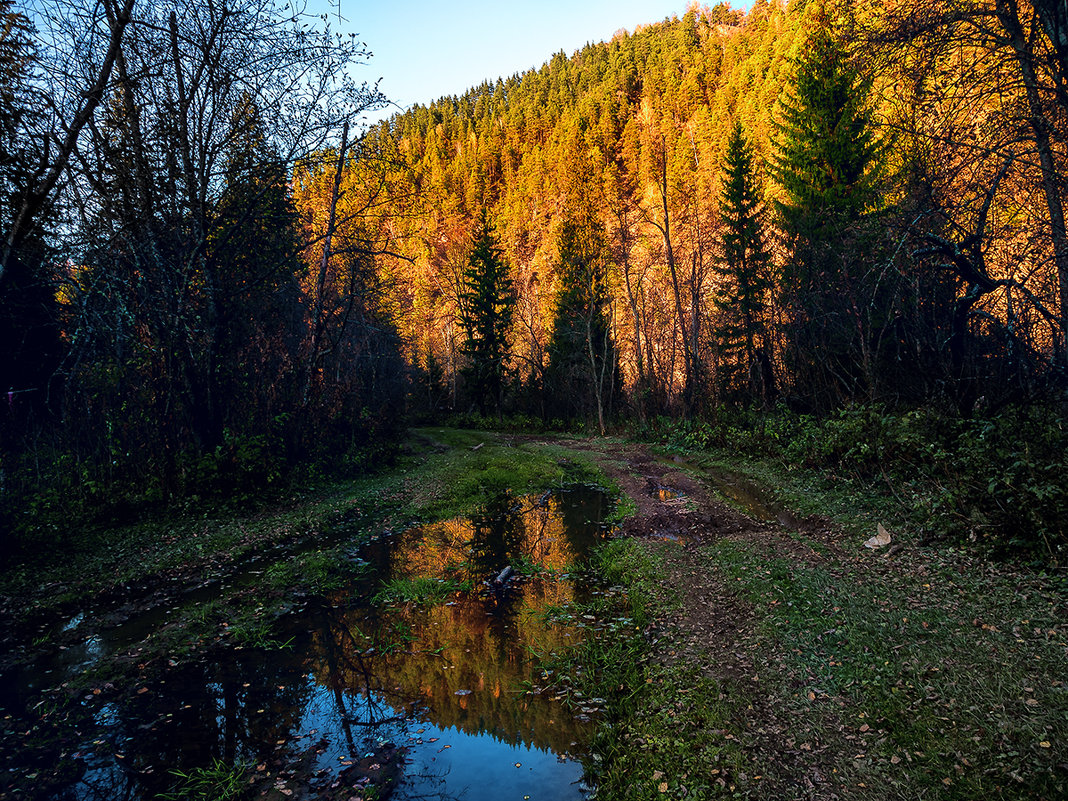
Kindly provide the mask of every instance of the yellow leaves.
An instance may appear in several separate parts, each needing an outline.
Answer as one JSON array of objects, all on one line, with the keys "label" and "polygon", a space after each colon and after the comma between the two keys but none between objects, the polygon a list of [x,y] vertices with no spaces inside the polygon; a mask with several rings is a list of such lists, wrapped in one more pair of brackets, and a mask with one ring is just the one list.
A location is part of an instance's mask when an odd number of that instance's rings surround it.
[{"label": "yellow leaves", "polygon": [[666,781],[662,781],[665,775],[663,771],[659,770],[655,770],[652,775],[652,780],[655,782],[659,782],[658,787],[658,791],[661,793],[666,793],[670,787]]}]

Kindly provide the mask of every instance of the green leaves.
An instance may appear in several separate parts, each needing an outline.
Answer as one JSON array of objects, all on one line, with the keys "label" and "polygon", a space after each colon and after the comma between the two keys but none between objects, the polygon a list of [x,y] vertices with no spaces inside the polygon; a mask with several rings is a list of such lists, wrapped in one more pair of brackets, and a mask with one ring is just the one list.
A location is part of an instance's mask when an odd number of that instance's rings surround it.
[{"label": "green leaves", "polygon": [[781,104],[782,119],[778,126],[777,153],[772,162],[775,178],[787,196],[778,206],[788,232],[809,236],[836,218],[856,220],[875,203],[873,183],[878,173],[880,147],[874,135],[873,116],[868,103],[869,87],[849,61],[848,54],[828,27],[820,26],[811,35],[794,64],[796,71],[792,91]]},{"label": "green leaves", "polygon": [[500,409],[509,352],[509,337],[516,301],[516,296],[508,265],[485,207],[483,207],[466,269],[463,275],[458,298],[461,324],[467,337],[461,348],[470,361],[465,372],[471,384],[471,393],[482,414],[486,413],[487,404]]}]

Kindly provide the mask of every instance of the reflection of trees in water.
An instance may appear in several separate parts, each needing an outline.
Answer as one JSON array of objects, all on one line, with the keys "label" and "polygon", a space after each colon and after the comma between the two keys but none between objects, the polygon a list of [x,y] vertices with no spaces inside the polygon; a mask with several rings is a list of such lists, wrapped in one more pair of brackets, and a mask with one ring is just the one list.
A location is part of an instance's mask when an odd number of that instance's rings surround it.
[{"label": "reflection of trees in water", "polygon": [[[456,728],[472,734],[487,732],[511,745],[526,744],[563,752],[579,737],[580,726],[559,703],[524,696],[519,689],[532,671],[531,659],[538,653],[564,650],[574,643],[578,632],[547,623],[547,611],[572,603],[574,590],[570,583],[536,576],[494,592],[461,594],[448,604],[427,608],[414,605],[344,612],[323,631],[320,681],[334,688],[341,714],[345,714],[341,685],[365,694],[379,692],[399,708],[405,699],[416,699],[428,709],[435,726]],[[505,496],[484,508],[482,514],[470,520],[449,520],[395,537],[390,577],[455,577],[460,573],[476,579],[489,578],[521,556],[557,572],[574,562],[600,532],[586,509],[550,495],[523,499]],[[411,640],[395,653],[367,654],[370,644],[386,642],[397,626],[410,631]]]},{"label": "reflection of trees in water", "polygon": [[[467,787],[457,789],[449,788],[447,784],[450,767],[444,766],[434,772],[426,765],[423,769],[417,773],[410,773],[408,781],[410,786],[405,788],[404,797],[405,801],[462,801],[469,796]],[[420,787],[420,792],[414,792],[411,787]]]},{"label": "reflection of trees in water", "polygon": [[108,801],[153,797],[170,789],[175,779],[170,770],[190,771],[211,766],[216,759],[232,766],[239,761],[260,763],[274,754],[278,740],[289,742],[300,728],[301,712],[311,693],[300,658],[294,654],[248,652],[230,655],[216,662],[193,662],[167,674],[166,681],[152,685],[151,690],[120,702],[106,704],[76,736],[80,742],[105,741],[112,752],[123,755],[113,761],[87,756],[88,767],[77,784],[57,794],[53,798],[104,799]]},{"label": "reflection of trees in water", "polygon": [[[522,639],[519,627],[486,616],[481,599],[468,596],[450,606],[440,605],[428,609],[402,608],[371,618],[362,618],[359,612],[338,612],[338,618],[317,632],[315,678],[333,693],[338,714],[351,720],[354,716],[345,693],[358,693],[366,725],[394,721],[406,702],[416,701],[437,728],[453,727],[473,735],[485,731],[510,744],[525,744],[565,752],[581,731],[568,710],[558,703],[523,695],[519,684],[531,674],[530,653],[526,647],[536,639],[541,648],[563,649],[572,642],[559,627],[548,626],[543,616],[546,594],[535,591],[535,584],[552,589],[553,603],[566,603],[571,588],[551,582],[532,582],[521,595],[522,607],[516,618],[523,621]],[[367,655],[367,644],[376,635],[363,627],[383,626],[391,615],[410,624],[414,638],[404,653]]]},{"label": "reflection of trees in water", "polygon": [[[335,714],[350,754],[358,754],[357,742],[379,736],[383,727],[402,722],[405,718],[387,699],[387,693],[373,669],[370,657],[364,655],[367,644],[361,631],[353,626],[344,612],[324,606],[317,617],[315,633],[317,664],[313,672],[319,682],[329,690],[333,701]],[[347,693],[355,693],[356,703],[346,698]]]},{"label": "reflection of trees in water", "polygon": [[[565,752],[580,735],[580,726],[559,703],[523,696],[517,688],[531,673],[531,650],[561,650],[571,644],[567,629],[547,624],[545,610],[572,602],[573,585],[535,576],[496,593],[464,594],[447,607],[350,610],[341,594],[289,623],[296,643],[292,651],[220,652],[212,662],[188,662],[146,693],[112,704],[65,735],[72,742],[106,741],[123,760],[87,758],[80,780],[51,797],[85,801],[151,798],[170,789],[174,777],[168,771],[211,767],[213,761],[262,763],[286,757],[286,748],[300,736],[313,716],[352,757],[367,752],[367,740],[399,736],[411,704],[428,709],[434,725],[475,734],[487,732],[501,741]],[[479,585],[522,556],[553,571],[563,570],[585,552],[599,531],[586,521],[598,519],[603,496],[561,498],[554,494],[520,499],[505,496],[488,505],[474,520],[450,520],[383,541],[364,551],[380,579],[407,576],[468,578]],[[367,653],[370,645],[388,643],[398,625],[410,627],[412,641],[398,644],[403,653]],[[421,798],[458,798],[463,792],[445,792],[445,776],[423,776],[419,786],[435,789]]]},{"label": "reflection of trees in water", "polygon": [[546,569],[560,571],[585,555],[601,535],[600,521],[606,501],[604,494],[596,490],[577,489],[572,491],[519,498],[505,494],[486,502],[479,513],[469,518],[456,518],[403,532],[382,548],[390,548],[390,555],[380,555],[376,567],[387,569],[379,574],[382,579],[408,577],[467,578],[477,583],[492,578],[508,565],[527,560]]}]

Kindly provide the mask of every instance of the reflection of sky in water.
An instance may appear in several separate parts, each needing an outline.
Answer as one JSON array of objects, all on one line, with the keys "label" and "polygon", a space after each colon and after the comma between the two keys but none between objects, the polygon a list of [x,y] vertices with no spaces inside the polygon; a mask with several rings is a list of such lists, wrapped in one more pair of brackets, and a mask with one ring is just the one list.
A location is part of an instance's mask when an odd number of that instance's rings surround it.
[{"label": "reflection of sky in water", "polygon": [[[475,799],[495,799],[507,797],[539,799],[577,799],[582,797],[579,786],[582,776],[582,766],[547,749],[507,742],[487,734],[473,735],[450,726],[440,727],[429,721],[433,712],[400,718],[397,710],[375,693],[370,696],[346,691],[341,695],[346,714],[338,715],[338,698],[325,687],[318,687],[306,707],[300,726],[303,731],[312,732],[324,747],[315,767],[336,773],[357,758],[369,756],[384,743],[393,743],[407,749],[402,781],[394,797],[399,799],[435,797]],[[361,725],[379,721],[376,725]]]},{"label": "reflection of sky in water", "polygon": [[[364,550],[377,578],[353,586],[282,621],[281,641],[294,637],[291,650],[223,651],[218,662],[189,662],[126,702],[93,707],[90,724],[77,731],[80,779],[50,796],[59,799],[148,799],[170,788],[170,770],[209,766],[216,759],[291,765],[311,759],[314,770],[326,770],[314,785],[326,786],[346,768],[390,742],[406,750],[398,797],[580,799],[581,766],[562,755],[581,751],[587,728],[551,694],[525,695],[522,683],[533,674],[532,656],[564,649],[579,637],[579,630],[549,623],[552,612],[573,602],[576,588],[557,576],[583,557],[603,532],[593,521],[603,517],[607,502],[603,494],[586,490],[539,498],[509,499],[480,521],[453,520],[400,534]],[[374,608],[363,601],[385,578],[447,578],[470,581],[475,589],[433,606],[402,605]],[[110,649],[111,631],[63,654],[68,665],[89,662]],[[491,579],[509,564],[519,572],[531,564],[555,574],[519,576],[500,588]],[[123,629],[158,624],[159,611],[123,623]]]}]

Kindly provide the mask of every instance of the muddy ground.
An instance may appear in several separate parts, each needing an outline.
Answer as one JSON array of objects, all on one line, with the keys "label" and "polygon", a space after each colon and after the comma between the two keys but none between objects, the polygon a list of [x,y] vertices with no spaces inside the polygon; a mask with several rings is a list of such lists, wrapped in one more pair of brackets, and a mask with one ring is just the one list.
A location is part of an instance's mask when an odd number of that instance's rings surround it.
[{"label": "muddy ground", "polygon": [[[909,584],[930,581],[928,557],[900,544],[874,551],[863,547],[863,540],[836,527],[829,519],[816,516],[798,519],[782,508],[768,519],[758,519],[729,504],[702,472],[678,457],[665,456],[643,444],[529,437],[524,442],[560,445],[587,453],[633,501],[636,511],[623,522],[617,536],[630,538],[656,557],[662,567],[660,592],[668,602],[644,634],[651,644],[651,659],[663,665],[697,665],[701,673],[713,680],[734,715],[734,734],[711,733],[740,741],[746,767],[723,771],[715,778],[725,795],[740,794],[746,797],[826,799],[907,797],[910,779],[903,779],[905,789],[881,794],[854,780],[851,791],[842,784],[840,769],[871,752],[886,751],[886,732],[868,724],[847,697],[817,698],[799,682],[797,689],[820,705],[817,726],[782,701],[783,685],[766,681],[769,676],[787,675],[789,656],[778,643],[761,634],[761,616],[708,554],[707,547],[722,542],[740,543],[752,554],[802,569],[820,566],[844,586],[851,582]],[[206,580],[202,572],[177,569],[154,585],[150,578],[110,605],[102,602],[100,619],[84,624],[95,629],[123,618],[131,609],[170,603]],[[1053,734],[1037,734],[1047,739],[1031,748],[1043,774],[1068,768],[1051,752],[1064,750]],[[1064,643],[1064,616],[1043,634],[1050,642]],[[1043,790],[1032,793],[1023,788],[1020,794],[995,792],[992,797],[1053,798]],[[957,560],[951,570],[987,569],[976,563]],[[1063,696],[1064,683],[1054,679],[1047,691]],[[976,630],[998,632],[996,625],[975,621]],[[973,769],[968,759],[961,757],[960,773]],[[25,634],[25,628],[10,627],[6,635]],[[18,598],[3,599],[10,609],[22,602]],[[957,776],[940,779],[950,789]],[[937,789],[930,797],[955,797]],[[896,755],[886,757],[897,766]]]}]

